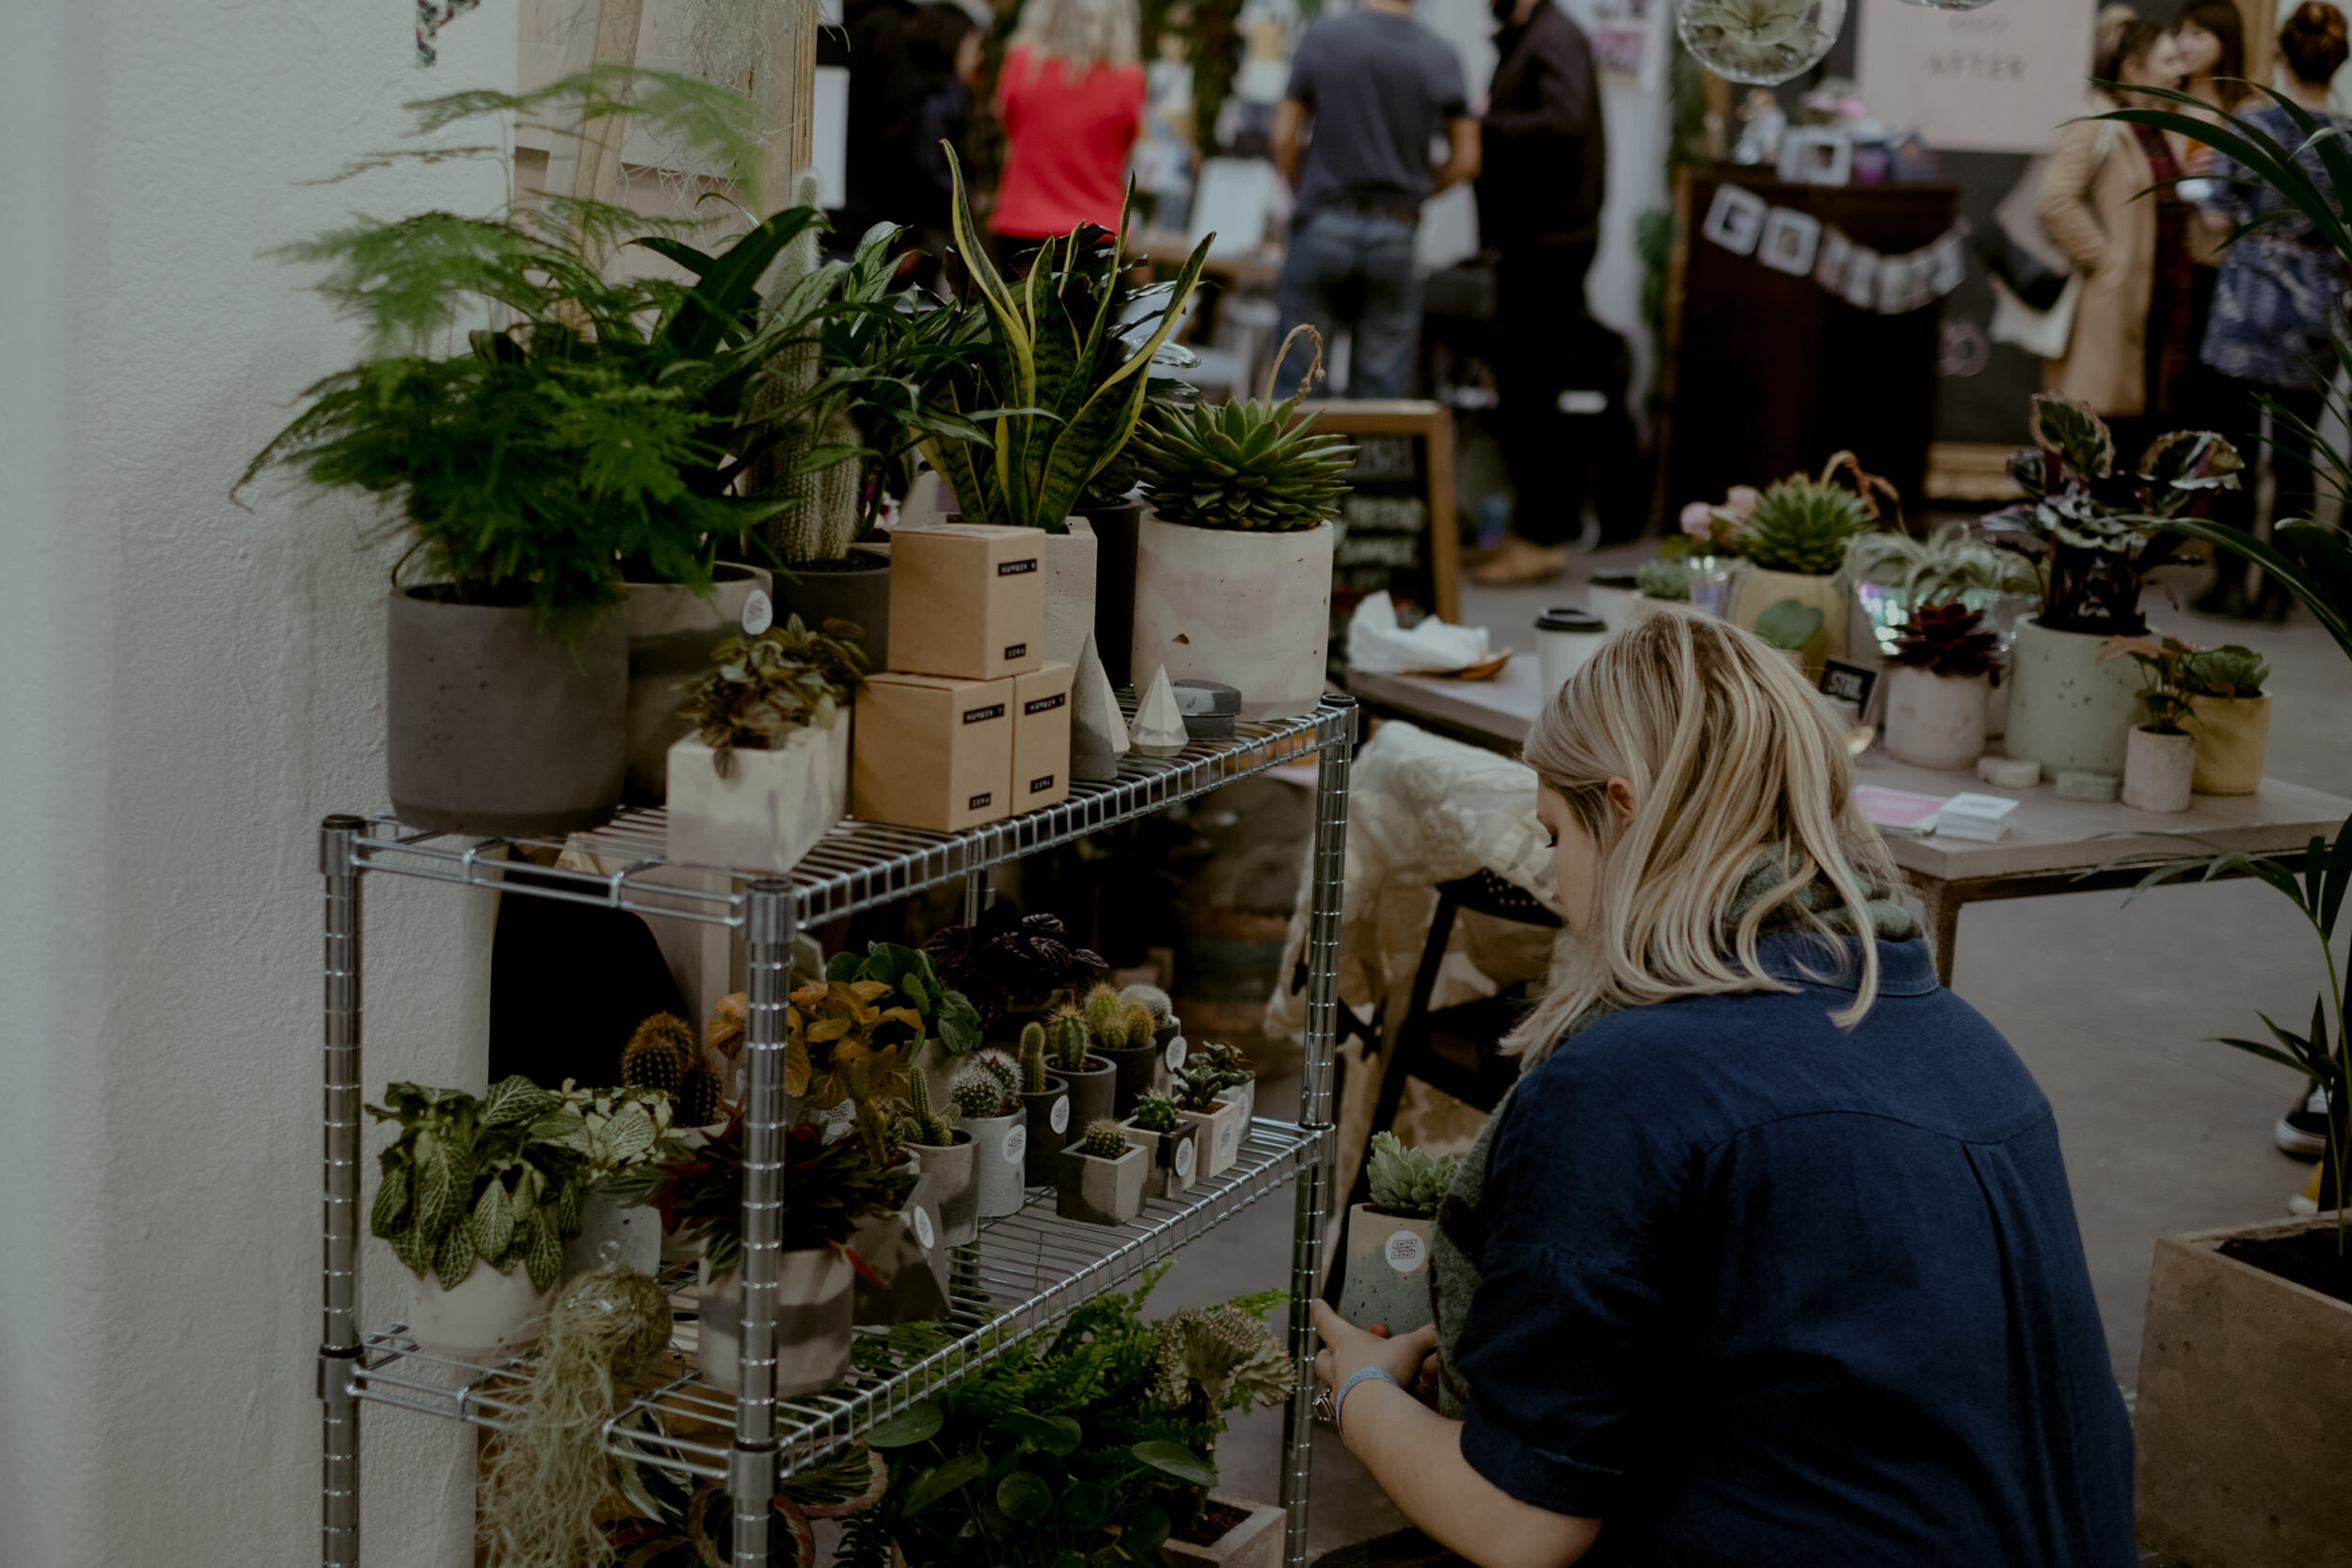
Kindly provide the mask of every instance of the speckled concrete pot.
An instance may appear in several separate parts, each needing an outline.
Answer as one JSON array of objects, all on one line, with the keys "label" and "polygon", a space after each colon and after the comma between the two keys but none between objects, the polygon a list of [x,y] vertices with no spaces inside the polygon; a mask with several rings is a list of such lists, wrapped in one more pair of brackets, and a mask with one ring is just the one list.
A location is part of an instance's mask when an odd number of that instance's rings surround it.
[{"label": "speckled concrete pot", "polygon": [[1435,1220],[1385,1213],[1366,1204],[1352,1207],[1349,1217],[1345,1280],[1340,1308],[1343,1317],[1359,1327],[1383,1323],[1394,1337],[1409,1333],[1432,1322],[1429,1260]]},{"label": "speckled concrete pot", "polygon": [[2048,630],[2034,617],[2019,622],[2011,664],[2012,689],[2005,729],[2005,754],[2040,762],[2046,777],[2066,769],[2120,775],[2125,766],[2129,732],[2144,719],[2138,664],[2130,658],[2098,659],[2106,639],[2094,633]]},{"label": "speckled concrete pot", "polygon": [[1171,680],[1199,679],[1232,685],[1241,693],[1239,717],[1245,721],[1299,717],[1315,711],[1326,682],[1335,531],[1328,523],[1295,532],[1258,532],[1188,527],[1148,517],[1140,524],[1131,669],[1140,683],[1164,664]]},{"label": "speckled concrete pot", "polygon": [[1897,665],[1890,669],[1885,731],[1886,751],[1896,761],[1931,769],[1972,768],[1985,749],[1990,676],[1945,676],[1927,670]]}]

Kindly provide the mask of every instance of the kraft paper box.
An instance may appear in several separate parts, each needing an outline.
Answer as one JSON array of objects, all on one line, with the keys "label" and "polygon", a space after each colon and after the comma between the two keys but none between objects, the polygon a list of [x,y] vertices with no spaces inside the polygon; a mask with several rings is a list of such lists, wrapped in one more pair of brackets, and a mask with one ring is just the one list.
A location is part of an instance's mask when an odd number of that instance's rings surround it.
[{"label": "kraft paper box", "polygon": [[867,677],[857,689],[853,736],[851,815],[864,821],[957,832],[1005,817],[1015,810],[1011,786],[1017,683],[1011,678],[983,681],[892,672]]},{"label": "kraft paper box", "polygon": [[894,530],[890,579],[892,670],[971,679],[992,679],[1038,670],[1043,661],[1044,597],[1044,534],[1036,529],[945,522],[933,527]]},{"label": "kraft paper box", "polygon": [[1037,672],[1015,677],[1016,704],[1012,766],[1013,812],[1017,814],[1057,804],[1069,798],[1072,753],[1071,694],[1074,672],[1069,663],[1047,662]]}]

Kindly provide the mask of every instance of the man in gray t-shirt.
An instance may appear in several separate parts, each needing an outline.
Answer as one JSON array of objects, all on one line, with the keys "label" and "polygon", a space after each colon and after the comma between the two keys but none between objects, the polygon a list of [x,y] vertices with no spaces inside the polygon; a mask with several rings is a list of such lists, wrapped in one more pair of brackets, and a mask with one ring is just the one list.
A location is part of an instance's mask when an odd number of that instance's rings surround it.
[{"label": "man in gray t-shirt", "polygon": [[[1295,218],[1277,293],[1284,335],[1300,324],[1314,325],[1327,341],[1343,325],[1351,332],[1350,398],[1399,398],[1407,395],[1421,302],[1413,243],[1422,200],[1478,173],[1479,141],[1457,55],[1444,39],[1412,20],[1408,0],[1364,0],[1357,11],[1311,24],[1297,43],[1288,92],[1278,110],[1272,135],[1274,162],[1296,193]],[[1295,387],[1311,359],[1302,345],[1286,357],[1279,382],[1284,393]],[[1442,139],[1442,162],[1432,162]]]}]

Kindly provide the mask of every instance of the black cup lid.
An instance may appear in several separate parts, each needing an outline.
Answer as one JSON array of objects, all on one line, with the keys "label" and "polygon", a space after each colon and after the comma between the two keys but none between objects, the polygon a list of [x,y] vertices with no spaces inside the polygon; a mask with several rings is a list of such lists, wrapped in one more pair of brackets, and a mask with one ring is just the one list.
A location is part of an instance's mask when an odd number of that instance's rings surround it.
[{"label": "black cup lid", "polygon": [[1638,582],[1636,576],[1630,573],[1596,574],[1590,580],[1592,586],[1602,588],[1631,591],[1637,588]]},{"label": "black cup lid", "polygon": [[1606,633],[1608,626],[1601,617],[1583,610],[1570,607],[1553,607],[1543,611],[1535,624],[1538,631],[1588,634]]}]

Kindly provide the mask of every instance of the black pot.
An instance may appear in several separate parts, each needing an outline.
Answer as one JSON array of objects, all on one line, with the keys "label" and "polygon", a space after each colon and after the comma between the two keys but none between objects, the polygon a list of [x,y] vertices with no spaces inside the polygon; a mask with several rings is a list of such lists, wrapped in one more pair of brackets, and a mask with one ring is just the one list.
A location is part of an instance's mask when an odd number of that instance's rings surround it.
[{"label": "black pot", "polygon": [[1081,514],[1089,520],[1098,542],[1096,599],[1094,635],[1098,652],[1114,689],[1135,684],[1131,657],[1138,555],[1139,528],[1145,508],[1141,500],[1129,500],[1117,505],[1089,510]]},{"label": "black pot", "polygon": [[864,635],[858,640],[866,654],[867,673],[888,670],[889,559],[882,552],[853,546],[846,562],[797,562],[776,573],[772,590],[778,624],[795,613],[813,630],[830,618],[847,621],[861,626]]},{"label": "black pot", "polygon": [[532,609],[444,602],[441,588],[396,590],[389,600],[387,626],[387,770],[391,807],[401,822],[422,829],[499,837],[551,835],[597,827],[616,814],[622,800],[627,740],[628,641],[625,618],[616,610],[576,620],[568,641],[548,631]]},{"label": "black pot", "polygon": [[1101,1053],[1089,1053],[1085,1069],[1074,1071],[1062,1067],[1059,1073],[1067,1082],[1071,1100],[1069,1132],[1061,1141],[1065,1145],[1076,1142],[1096,1120],[1117,1119],[1116,1106],[1118,1085],[1117,1068]]},{"label": "black pot", "polygon": [[1159,1070],[1164,1065],[1164,1048],[1152,1043],[1131,1049],[1104,1049],[1098,1054],[1110,1062],[1116,1070],[1116,1086],[1113,1115],[1120,1119],[1132,1115],[1140,1097],[1159,1085]]},{"label": "black pot", "polygon": [[[1030,1133],[1025,1158],[1025,1183],[1031,1186],[1051,1183],[1056,1180],[1060,1151],[1075,1134],[1072,1130],[1075,1123],[1067,1081],[1059,1075],[1049,1074],[1047,1089],[1038,1094],[1022,1093]],[[1060,1126],[1055,1126],[1054,1113],[1057,1105],[1060,1109]]]}]

